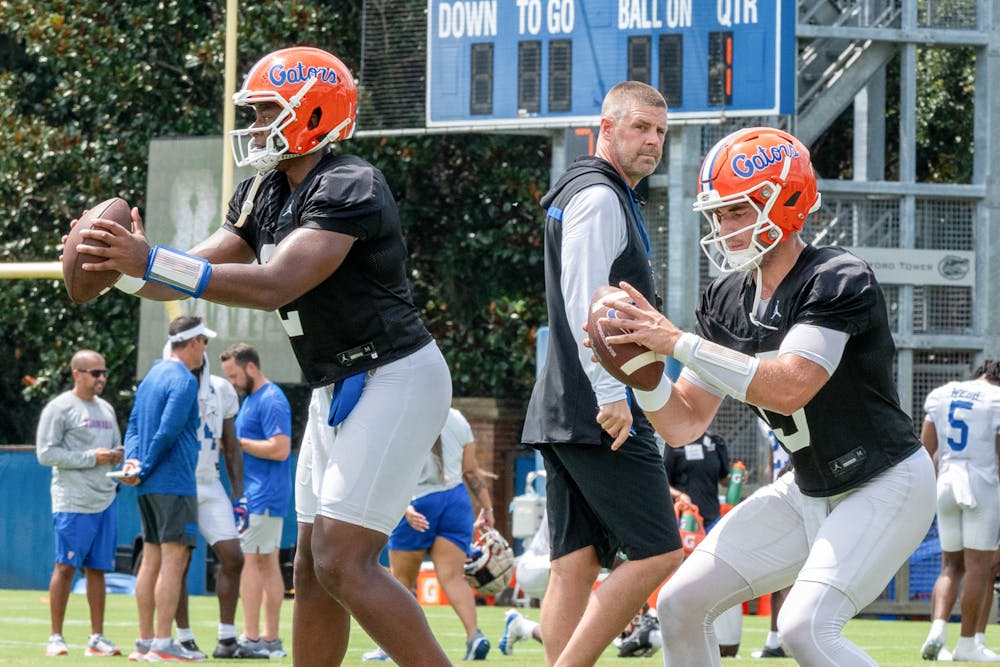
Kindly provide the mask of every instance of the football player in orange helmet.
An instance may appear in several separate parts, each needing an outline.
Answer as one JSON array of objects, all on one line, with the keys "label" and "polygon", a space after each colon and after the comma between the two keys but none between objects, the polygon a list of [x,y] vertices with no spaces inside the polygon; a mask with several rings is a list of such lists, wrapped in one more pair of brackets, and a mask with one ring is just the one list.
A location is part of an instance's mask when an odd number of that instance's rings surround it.
[{"label": "football player in orange helmet", "polygon": [[352,615],[399,666],[448,665],[448,658],[434,638],[418,603],[378,562],[379,554],[410,500],[424,462],[448,415],[452,389],[449,369],[413,302],[405,266],[407,254],[395,201],[382,173],[364,160],[328,147],[354,133],[358,94],[351,73],[337,57],[314,47],[292,47],[270,53],[253,66],[234,102],[253,108],[254,123],[232,133],[235,161],[258,172],[236,186],[222,227],[188,252],[148,244],[137,209],[133,209],[134,232],[121,234],[99,223],[84,238],[106,242],[97,254],[108,261],[88,265],[91,270],[112,269],[126,274],[116,287],[149,298],[172,301],[182,294],[231,305],[277,311],[313,396],[298,463],[295,494],[299,528],[295,567],[293,658],[296,665],[340,665],[346,653]]},{"label": "football player in orange helmet", "polygon": [[[771,128],[750,128],[732,133],[717,143],[704,159],[699,175],[699,190],[693,207],[709,221],[710,230],[700,241],[702,249],[719,272],[759,270],[764,256],[801,230],[807,215],[819,209],[821,201],[808,151],[793,135]],[[754,320],[763,284],[758,273],[754,303],[749,315]]]},{"label": "football player in orange helmet", "polygon": [[682,447],[705,431],[727,395],[749,404],[768,425],[793,461],[792,472],[761,488],[725,515],[660,591],[658,605],[666,662],[681,665],[721,665],[712,623],[727,607],[791,585],[777,624],[784,642],[801,666],[877,665],[863,650],[842,635],[844,624],[874,600],[925,536],[935,511],[934,465],[913,432],[911,420],[899,405],[891,361],[896,355],[884,296],[869,265],[840,247],[813,247],[799,235],[808,215],[819,207],[816,180],[807,149],[793,136],[775,128],[752,128],[735,131],[716,144],[704,159],[695,209],[705,214],[712,229],[701,243],[722,273],[704,291],[697,312],[697,332],[683,332],[626,283],[621,284],[633,301],[611,301],[623,334],[607,338],[608,343],[637,342],[659,353],[672,355],[685,365],[676,383],[665,377],[653,392],[635,391],[637,401],[669,445]]},{"label": "football player in orange helmet", "polygon": [[257,174],[246,197],[236,226],[241,228],[253,207],[256,194],[264,175],[276,168],[281,161],[315,153],[331,142],[349,138],[353,135],[357,108],[357,91],[352,74],[338,58],[320,49],[309,47],[292,47],[273,52],[257,62],[248,73],[240,90],[234,96],[234,104],[254,109],[256,117],[248,127],[231,131],[230,138],[236,166],[253,168]]},{"label": "football player in orange helmet", "polygon": [[[320,49],[308,47],[292,47],[273,52],[256,63],[247,75],[241,88],[233,97],[235,105],[251,107],[264,103],[277,104],[278,110],[264,125],[256,121],[246,128],[232,131],[230,137],[237,166],[249,166],[258,171],[268,171],[276,166],[278,161],[315,152],[331,142],[349,138],[353,135],[357,105],[357,91],[352,74],[339,59]],[[263,145],[256,137],[264,133]]]}]

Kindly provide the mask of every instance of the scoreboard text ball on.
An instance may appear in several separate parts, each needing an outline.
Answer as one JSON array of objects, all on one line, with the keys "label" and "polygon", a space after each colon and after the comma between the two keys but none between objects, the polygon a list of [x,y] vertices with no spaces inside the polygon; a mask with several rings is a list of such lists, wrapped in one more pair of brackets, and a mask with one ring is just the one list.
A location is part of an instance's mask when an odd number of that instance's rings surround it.
[{"label": "scoreboard text ball on", "polygon": [[596,125],[604,95],[614,84],[626,80],[640,80],[660,89],[668,103],[671,118],[707,119],[716,117],[791,114],[794,109],[795,61],[795,0],[429,0],[427,66],[427,127],[503,128]]}]

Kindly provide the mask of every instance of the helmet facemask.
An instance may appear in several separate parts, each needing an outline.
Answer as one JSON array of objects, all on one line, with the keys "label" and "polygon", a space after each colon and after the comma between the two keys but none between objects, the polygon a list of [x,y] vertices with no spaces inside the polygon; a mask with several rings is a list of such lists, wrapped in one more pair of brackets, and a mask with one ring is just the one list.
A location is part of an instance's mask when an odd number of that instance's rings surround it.
[{"label": "helmet facemask", "polygon": [[[816,178],[810,161],[808,149],[792,135],[774,128],[757,127],[736,130],[717,142],[704,158],[699,176],[700,190],[692,207],[705,215],[710,225],[710,232],[700,240],[700,244],[708,259],[721,272],[756,271],[756,292],[749,316],[752,323],[770,329],[774,329],[757,321],[757,310],[762,307],[762,261],[765,255],[800,231],[807,216],[820,208],[820,196],[816,189]],[[745,203],[752,209],[754,220],[725,235],[717,215],[719,209]],[[736,250],[729,249],[727,242],[747,234],[751,235],[747,247]]]},{"label": "helmet facemask", "polygon": [[[301,100],[316,82],[316,77],[309,78],[289,101],[275,91],[267,90],[260,91],[244,90],[234,95],[234,103],[240,106],[250,106],[262,103],[274,103],[281,109],[273,121],[266,126],[257,126],[255,122],[245,129],[234,130],[230,133],[234,157],[238,167],[250,166],[259,173],[266,173],[275,168],[279,161],[299,155],[288,153],[290,144],[284,130],[298,120],[296,109],[301,106]],[[329,135],[304,154],[311,153],[325,145],[332,136],[338,136],[339,132],[327,134]],[[255,135],[267,133],[264,145],[258,147]]]},{"label": "helmet facemask", "polygon": [[[770,213],[781,191],[781,185],[764,182],[749,190],[724,197],[716,190],[700,191],[693,208],[701,212],[709,222],[710,230],[700,241],[701,248],[715,268],[723,273],[757,269],[764,255],[777,246],[785,236],[783,229],[770,218]],[[723,234],[716,210],[741,203],[749,204],[755,215],[754,221],[727,234]],[[752,231],[748,247],[735,250],[730,248],[727,241]]]},{"label": "helmet facemask", "polygon": [[[231,130],[230,137],[234,157],[237,167],[249,166],[259,172],[270,172],[287,153],[289,145],[283,132],[296,118],[294,110],[280,95],[271,91],[256,92],[248,91],[236,94],[235,103],[241,106],[250,106],[260,103],[268,102],[278,104],[281,110],[272,122],[266,126],[258,126],[255,121],[247,128]],[[264,146],[259,146],[256,137],[266,133]]]}]

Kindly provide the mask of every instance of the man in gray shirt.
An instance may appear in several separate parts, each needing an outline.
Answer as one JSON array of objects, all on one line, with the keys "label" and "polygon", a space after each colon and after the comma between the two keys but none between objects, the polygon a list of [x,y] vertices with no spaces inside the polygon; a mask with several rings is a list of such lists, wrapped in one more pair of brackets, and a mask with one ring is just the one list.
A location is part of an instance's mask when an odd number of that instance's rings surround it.
[{"label": "man in gray shirt", "polygon": [[120,651],[103,635],[105,600],[105,571],[114,571],[117,533],[116,483],[106,475],[123,457],[122,441],[115,413],[109,403],[99,397],[107,382],[107,367],[103,357],[93,350],[79,350],[71,359],[74,387],[51,400],[42,411],[37,433],[37,458],[41,464],[52,467],[51,495],[55,541],[55,564],[49,587],[51,630],[45,654],[52,656],[68,654],[68,647],[61,633],[72,582],[77,568],[85,570],[92,631],[83,654],[89,656],[120,655]]}]

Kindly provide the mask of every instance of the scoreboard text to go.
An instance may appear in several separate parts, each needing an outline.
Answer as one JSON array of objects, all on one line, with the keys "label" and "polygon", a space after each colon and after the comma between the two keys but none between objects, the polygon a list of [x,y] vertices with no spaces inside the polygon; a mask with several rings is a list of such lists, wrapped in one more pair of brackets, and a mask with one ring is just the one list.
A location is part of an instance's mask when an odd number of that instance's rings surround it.
[{"label": "scoreboard text to go", "polygon": [[542,126],[588,123],[598,117],[603,94],[621,80],[640,80],[658,88],[667,99],[672,117],[702,117],[790,113],[794,103],[795,0],[512,0],[429,0],[427,125]]}]

